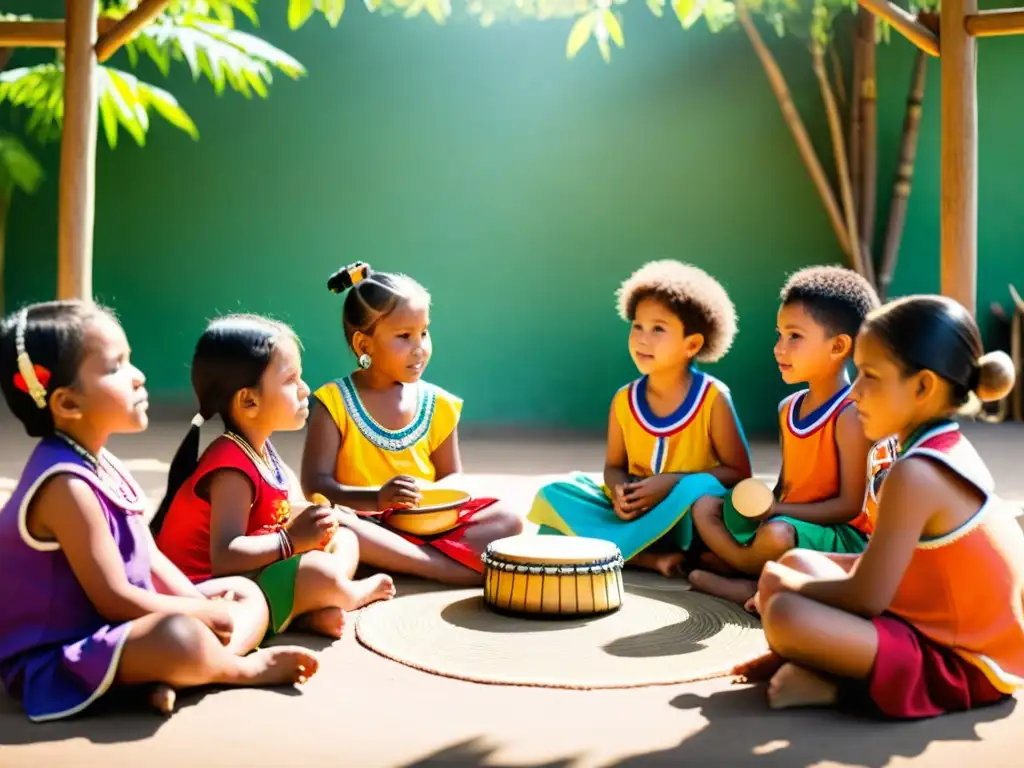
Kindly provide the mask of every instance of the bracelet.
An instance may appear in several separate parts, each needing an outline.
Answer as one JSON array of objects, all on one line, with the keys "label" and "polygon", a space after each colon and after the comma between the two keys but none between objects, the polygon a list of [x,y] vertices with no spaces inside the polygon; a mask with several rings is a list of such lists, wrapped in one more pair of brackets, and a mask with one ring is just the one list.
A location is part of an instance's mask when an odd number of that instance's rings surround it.
[{"label": "bracelet", "polygon": [[294,548],[290,536],[284,528],[278,530],[280,549],[282,560],[286,560],[293,556],[294,552]]}]

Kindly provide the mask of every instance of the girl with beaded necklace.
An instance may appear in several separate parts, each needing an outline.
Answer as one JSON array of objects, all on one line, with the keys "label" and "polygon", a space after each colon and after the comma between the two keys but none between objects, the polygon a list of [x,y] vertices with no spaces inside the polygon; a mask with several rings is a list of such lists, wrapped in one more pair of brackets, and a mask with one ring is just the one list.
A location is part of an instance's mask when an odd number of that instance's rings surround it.
[{"label": "girl with beaded necklace", "polygon": [[[279,457],[269,439],[274,432],[300,430],[307,420],[309,389],[302,379],[300,344],[291,327],[256,315],[232,315],[213,320],[198,341],[192,364],[192,382],[200,409],[171,465],[166,495],[152,523],[160,548],[195,582],[217,575],[250,575],[264,592],[271,611],[268,635],[282,632],[296,619],[296,627],[334,638],[342,636],[346,611],[395,594],[391,577],[381,574],[353,582],[358,560],[358,544],[352,532],[338,528],[339,510],[306,504],[293,474]],[[226,430],[199,455],[200,429],[204,421],[219,415]]]},{"label": "girl with beaded necklace", "polygon": [[499,500],[482,495],[460,508],[461,524],[453,530],[431,538],[416,537],[388,527],[387,519],[394,510],[417,504],[422,487],[439,483],[470,492],[469,481],[462,474],[457,428],[462,406],[461,399],[421,379],[433,351],[429,327],[430,296],[422,286],[407,276],[373,271],[360,261],[332,275],[326,287],[334,293],[348,292],[343,305],[343,324],[347,341],[358,361],[358,371],[325,385],[316,391],[302,462],[302,483],[307,495],[319,494],[334,502],[362,511],[362,516],[345,516],[344,523],[357,535],[363,560],[379,568],[452,584],[475,585],[483,583],[481,554],[492,540],[521,533],[522,519],[504,507]]},{"label": "girl with beaded necklace", "polygon": [[0,387],[7,405],[31,437],[39,438],[11,497],[0,512],[0,674],[6,691],[21,702],[30,720],[37,722],[65,718],[83,711],[113,687],[156,683],[153,704],[167,713],[173,708],[175,688],[210,684],[273,685],[302,682],[317,671],[317,658],[302,648],[278,647],[249,653],[263,636],[269,618],[263,596],[244,579],[214,579],[194,585],[157,549],[144,520],[145,497],[133,478],[104,446],[113,434],[140,432],[146,428],[148,402],[142,373],[132,364],[126,335],[110,312],[91,303],[64,301],[31,305],[5,320],[0,329]]}]

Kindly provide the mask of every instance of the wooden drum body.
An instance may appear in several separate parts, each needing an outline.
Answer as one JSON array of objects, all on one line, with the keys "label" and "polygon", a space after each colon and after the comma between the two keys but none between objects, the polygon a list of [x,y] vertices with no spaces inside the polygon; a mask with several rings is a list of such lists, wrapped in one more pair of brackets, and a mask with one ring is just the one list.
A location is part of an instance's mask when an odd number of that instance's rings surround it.
[{"label": "wooden drum body", "polygon": [[623,559],[617,546],[610,542],[591,538],[547,535],[521,535],[493,541],[482,556],[485,576],[484,601],[495,612],[531,618],[574,618],[610,613],[621,607],[624,593],[622,575]]}]

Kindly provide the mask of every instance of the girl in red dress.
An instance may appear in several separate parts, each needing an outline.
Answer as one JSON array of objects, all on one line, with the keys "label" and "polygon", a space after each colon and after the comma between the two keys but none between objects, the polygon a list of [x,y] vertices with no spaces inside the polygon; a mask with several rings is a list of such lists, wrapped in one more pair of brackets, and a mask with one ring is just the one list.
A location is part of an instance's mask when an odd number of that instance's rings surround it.
[{"label": "girl in red dress", "polygon": [[[194,582],[230,574],[250,575],[264,591],[271,612],[269,635],[280,633],[295,621],[297,627],[336,638],[341,636],[346,612],[373,601],[394,596],[392,578],[382,574],[353,582],[359,550],[354,534],[339,525],[340,510],[307,504],[292,473],[279,457],[269,439],[274,432],[302,429],[308,417],[309,388],[303,380],[298,338],[287,325],[253,315],[233,315],[214,320],[198,341],[192,364],[192,381],[200,409],[171,465],[167,493],[152,523],[160,549]],[[201,424],[216,415],[226,428],[199,457],[199,441]]]}]

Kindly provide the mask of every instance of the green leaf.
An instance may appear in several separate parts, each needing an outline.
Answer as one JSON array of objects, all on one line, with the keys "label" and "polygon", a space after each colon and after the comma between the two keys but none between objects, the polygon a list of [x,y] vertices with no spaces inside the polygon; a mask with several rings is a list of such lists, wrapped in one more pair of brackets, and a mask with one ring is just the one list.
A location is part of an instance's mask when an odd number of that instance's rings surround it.
[{"label": "green leaf", "polygon": [[118,118],[116,112],[116,108],[109,93],[104,92],[100,95],[99,102],[99,112],[100,120],[103,126],[108,145],[111,149],[115,149],[117,145],[118,129]]},{"label": "green leaf", "polygon": [[568,59],[573,59],[586,43],[592,35],[595,23],[595,16],[591,13],[587,13],[576,21],[573,26],[568,37],[566,50]]},{"label": "green leaf", "polygon": [[700,0],[673,0],[672,5],[673,9],[683,28],[688,30],[701,16],[704,12],[704,3]]},{"label": "green leaf", "polygon": [[607,36],[601,36],[597,38],[598,47],[602,57],[606,63],[610,63],[611,57],[610,45],[609,45]]},{"label": "green leaf", "polygon": [[288,24],[291,30],[296,30],[303,26],[314,12],[314,0],[289,0],[288,11]]},{"label": "green leaf", "polygon": [[647,6],[652,13],[659,18],[663,16],[664,10],[665,0],[647,0]]},{"label": "green leaf", "polygon": [[610,37],[616,44],[620,48],[624,47],[624,38],[622,28],[618,18],[609,8],[603,11],[603,19],[604,25]]},{"label": "green leaf", "polygon": [[329,25],[333,28],[337,27],[344,13],[346,4],[344,0],[316,0],[316,6],[324,15]]},{"label": "green leaf", "polygon": [[32,194],[37,191],[44,177],[43,168],[18,138],[12,135],[0,135],[0,182],[6,188],[17,188],[27,194]]},{"label": "green leaf", "polygon": [[194,140],[198,140],[199,136],[198,130],[191,118],[179,104],[171,93],[150,84],[146,84],[139,82],[139,91],[144,94],[147,102],[155,111],[169,123],[189,134]]}]

